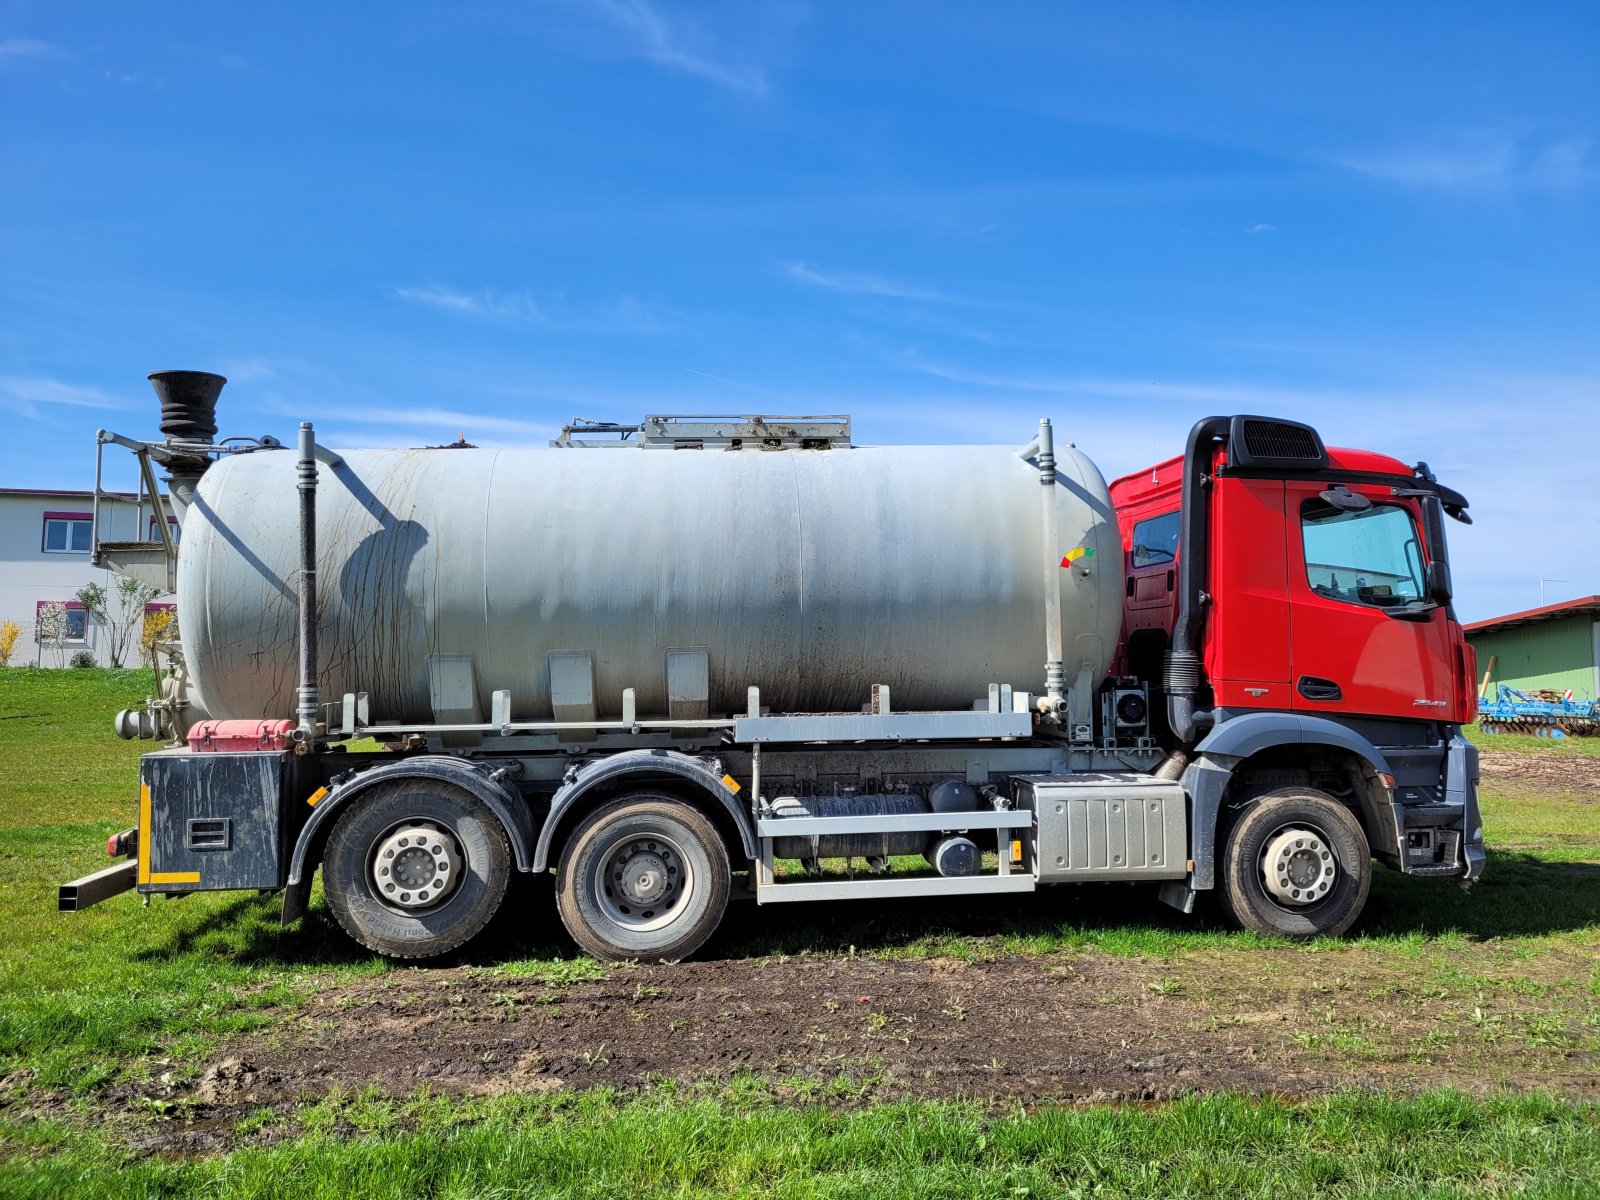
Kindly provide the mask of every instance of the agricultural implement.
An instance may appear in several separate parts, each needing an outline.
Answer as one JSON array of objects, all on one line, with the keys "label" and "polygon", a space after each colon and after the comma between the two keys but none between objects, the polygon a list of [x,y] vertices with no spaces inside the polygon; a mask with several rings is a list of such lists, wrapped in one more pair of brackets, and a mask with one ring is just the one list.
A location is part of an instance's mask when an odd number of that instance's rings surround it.
[{"label": "agricultural implement", "polygon": [[1539,690],[1525,693],[1502,683],[1494,700],[1484,699],[1479,703],[1480,730],[1490,734],[1519,734],[1558,739],[1600,735],[1600,702],[1574,699],[1571,691]]}]

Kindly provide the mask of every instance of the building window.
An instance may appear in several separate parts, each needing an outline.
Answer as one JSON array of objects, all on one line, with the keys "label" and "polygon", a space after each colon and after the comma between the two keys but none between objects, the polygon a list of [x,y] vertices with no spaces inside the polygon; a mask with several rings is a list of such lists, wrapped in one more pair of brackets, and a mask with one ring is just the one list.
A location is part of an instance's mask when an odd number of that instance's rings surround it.
[{"label": "building window", "polygon": [[41,548],[46,553],[89,553],[92,548],[92,514],[77,512],[46,512],[44,516]]},{"label": "building window", "polygon": [[64,605],[65,632],[63,640],[66,645],[86,645],[88,640],[88,615],[82,604],[76,601],[37,601],[36,606],[36,628],[35,641],[39,640],[43,630],[39,627],[45,605],[52,603],[60,603]]},{"label": "building window", "polygon": [[[159,528],[159,522],[157,516],[151,515],[148,519],[148,541],[156,542],[161,540]],[[173,542],[176,543],[180,540],[181,530],[176,517],[168,515],[167,521]]]}]

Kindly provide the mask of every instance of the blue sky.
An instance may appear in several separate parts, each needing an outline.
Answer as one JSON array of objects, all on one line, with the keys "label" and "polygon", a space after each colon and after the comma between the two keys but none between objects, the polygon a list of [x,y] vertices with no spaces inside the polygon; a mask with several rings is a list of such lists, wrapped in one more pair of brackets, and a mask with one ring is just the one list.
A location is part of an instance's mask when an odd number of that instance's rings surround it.
[{"label": "blue sky", "polygon": [[1425,459],[1473,500],[1474,528],[1452,527],[1461,614],[1479,618],[1549,599],[1600,592],[1600,145],[1600,8],[1593,4],[797,4],[587,0],[362,6],[0,3],[0,486],[87,486],[95,427],[154,434],[146,371],[188,366],[227,373],[223,432],[284,434],[309,417],[333,444],[540,443],[572,415],[622,419],[659,411],[851,412],[859,441],[1025,441],[1042,414],[1114,475],[1176,451],[1190,422],[1210,412],[1259,411],[1313,420],[1331,441]]}]

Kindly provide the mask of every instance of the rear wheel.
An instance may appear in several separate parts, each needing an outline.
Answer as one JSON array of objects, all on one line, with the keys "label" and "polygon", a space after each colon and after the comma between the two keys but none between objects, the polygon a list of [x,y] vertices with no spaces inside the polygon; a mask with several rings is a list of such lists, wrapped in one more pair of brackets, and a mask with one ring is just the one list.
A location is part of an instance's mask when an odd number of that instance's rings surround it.
[{"label": "rear wheel", "polygon": [[466,791],[427,780],[398,780],[357,799],[334,823],[323,858],[324,891],[335,917],[350,936],[368,948],[394,958],[422,958],[443,954],[464,944],[485,927],[505,897],[511,870],[510,850],[504,830],[488,806]]},{"label": "rear wheel", "polygon": [[1245,809],[1228,834],[1223,856],[1220,898],[1227,914],[1240,926],[1262,934],[1302,940],[1345,933],[1364,908],[1371,881],[1371,857],[1369,843],[1354,813],[1327,794],[1308,788],[1284,788],[1265,794]]},{"label": "rear wheel", "polygon": [[566,929],[582,948],[600,959],[679,960],[697,951],[718,927],[727,907],[731,886],[731,871],[726,849],[710,819],[672,795],[639,791],[614,800],[586,817],[568,840],[561,854],[556,881],[557,907]]}]

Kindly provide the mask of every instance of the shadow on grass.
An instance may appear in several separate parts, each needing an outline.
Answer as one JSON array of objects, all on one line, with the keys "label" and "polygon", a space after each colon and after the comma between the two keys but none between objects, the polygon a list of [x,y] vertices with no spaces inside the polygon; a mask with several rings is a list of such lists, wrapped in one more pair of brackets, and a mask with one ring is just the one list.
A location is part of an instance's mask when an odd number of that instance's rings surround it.
[{"label": "shadow on grass", "polygon": [[[1088,945],[1120,953],[1161,954],[1209,942],[1255,940],[1226,924],[1205,896],[1196,915],[1184,916],[1160,903],[1152,886],[1094,884],[1044,888],[1033,896],[762,907],[744,904],[731,911],[710,953],[731,958],[777,954],[866,952],[891,953],[934,939],[1003,939],[1030,943],[1042,949]],[[1547,936],[1600,927],[1600,864],[1548,862],[1531,855],[1491,851],[1485,875],[1470,891],[1451,880],[1411,877],[1377,866],[1366,910],[1351,937],[1377,939],[1458,935],[1476,940]]]},{"label": "shadow on grass", "polygon": [[1463,890],[1454,880],[1418,878],[1383,869],[1376,871],[1367,910],[1356,932],[1362,936],[1438,935],[1455,932],[1474,939],[1498,939],[1549,935],[1600,927],[1600,864],[1581,862],[1551,862],[1530,854],[1491,850],[1483,877],[1469,890]]},{"label": "shadow on grass", "polygon": [[[1045,950],[1092,946],[1118,953],[1159,955],[1214,942],[1255,941],[1231,928],[1205,903],[1196,915],[1184,916],[1159,902],[1154,887],[1143,883],[1047,887],[1032,895],[839,902],[761,907],[746,901],[735,902],[703,957],[737,959],[782,955],[910,952],[976,957],[1005,952],[999,941]],[[1378,867],[1367,909],[1352,936],[1381,939],[1454,934],[1477,940],[1541,936],[1600,927],[1600,864],[1547,862],[1530,855],[1492,851],[1484,878],[1468,892],[1451,880],[1416,878]],[[154,962],[196,953],[227,956],[242,964],[311,968],[377,964],[382,960],[348,938],[321,901],[294,928],[278,927],[279,898],[250,896],[222,906],[133,957]],[[571,958],[579,954],[556,916],[550,877],[520,877],[490,927],[461,951],[411,964],[419,967],[492,966],[522,960]]]},{"label": "shadow on grass", "polygon": [[[346,934],[320,897],[297,923],[285,929],[280,923],[281,899],[280,895],[248,895],[222,904],[174,930],[170,936],[131,955],[135,961],[167,961],[195,954],[226,957],[244,966],[267,965],[309,969],[380,965],[388,961],[357,943]],[[517,959],[572,957],[578,954],[556,916],[550,877],[514,876],[506,901],[484,932],[458,952],[404,964],[417,967],[488,966]]]}]

